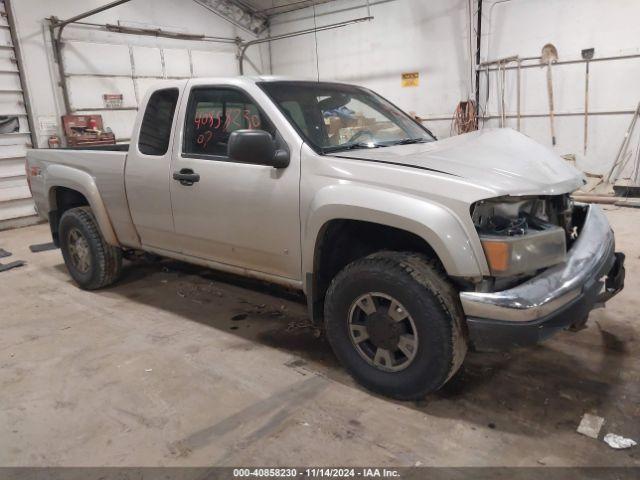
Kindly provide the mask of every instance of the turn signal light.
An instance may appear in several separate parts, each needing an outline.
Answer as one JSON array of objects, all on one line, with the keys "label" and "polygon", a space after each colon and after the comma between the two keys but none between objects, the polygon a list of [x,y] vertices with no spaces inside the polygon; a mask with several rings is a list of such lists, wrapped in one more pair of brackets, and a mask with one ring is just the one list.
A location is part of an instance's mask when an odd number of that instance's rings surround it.
[{"label": "turn signal light", "polygon": [[511,244],[506,242],[496,241],[482,241],[482,245],[484,250],[487,261],[492,272],[505,272],[509,269],[511,254]]}]

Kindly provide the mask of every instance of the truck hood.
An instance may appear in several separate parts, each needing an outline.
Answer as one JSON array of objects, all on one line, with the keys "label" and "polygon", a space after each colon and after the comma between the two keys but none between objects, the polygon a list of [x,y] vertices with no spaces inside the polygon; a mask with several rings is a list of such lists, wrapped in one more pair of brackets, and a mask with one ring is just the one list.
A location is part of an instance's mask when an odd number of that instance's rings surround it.
[{"label": "truck hood", "polygon": [[346,151],[333,153],[331,156],[399,165],[412,168],[437,172],[459,177],[495,192],[496,196],[509,195],[519,196],[526,195],[554,195],[572,192],[584,184],[584,176],[551,150],[522,134],[511,129],[487,129],[428,143]]}]

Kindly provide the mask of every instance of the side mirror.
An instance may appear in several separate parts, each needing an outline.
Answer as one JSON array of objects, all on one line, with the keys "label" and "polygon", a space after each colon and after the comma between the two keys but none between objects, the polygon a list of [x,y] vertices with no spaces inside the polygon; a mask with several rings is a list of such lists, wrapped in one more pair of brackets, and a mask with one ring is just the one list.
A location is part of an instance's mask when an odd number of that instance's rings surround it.
[{"label": "side mirror", "polygon": [[286,168],[289,164],[289,153],[284,150],[278,150],[272,137],[268,132],[261,130],[237,130],[231,133],[228,143],[228,156],[232,159],[239,162],[271,166],[275,168]]}]

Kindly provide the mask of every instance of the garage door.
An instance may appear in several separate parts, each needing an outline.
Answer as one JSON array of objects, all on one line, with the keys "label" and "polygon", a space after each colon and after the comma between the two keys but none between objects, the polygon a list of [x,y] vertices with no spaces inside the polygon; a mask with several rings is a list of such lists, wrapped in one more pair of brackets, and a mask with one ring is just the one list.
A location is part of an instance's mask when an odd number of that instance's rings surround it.
[{"label": "garage door", "polygon": [[18,62],[13,41],[15,37],[12,33],[9,23],[4,1],[0,1],[0,230],[31,223],[36,221],[34,206],[26,180],[25,171],[25,162],[26,148],[31,146],[31,140],[24,95],[20,79]]}]

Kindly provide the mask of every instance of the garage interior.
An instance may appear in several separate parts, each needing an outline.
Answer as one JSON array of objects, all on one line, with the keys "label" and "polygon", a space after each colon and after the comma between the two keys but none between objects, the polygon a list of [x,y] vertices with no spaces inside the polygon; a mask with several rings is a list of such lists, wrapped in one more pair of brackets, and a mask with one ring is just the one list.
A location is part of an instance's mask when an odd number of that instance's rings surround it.
[{"label": "garage interior", "polygon": [[[383,467],[536,467],[615,467],[619,476],[640,469],[640,447],[614,449],[602,439],[607,432],[640,442],[640,326],[637,322],[640,257],[640,97],[640,2],[629,0],[282,0],[57,0],[0,0],[0,377],[0,467],[378,466]],[[603,308],[591,311],[586,329],[561,332],[537,346],[490,353],[469,352],[461,370],[442,389],[418,401],[400,401],[373,394],[354,381],[336,359],[322,331],[310,321],[304,296],[289,289],[169,259],[147,256],[125,261],[122,279],[108,289],[81,291],[69,276],[60,250],[51,244],[51,228],[37,215],[25,170],[27,150],[128,143],[146,91],[160,80],[268,75],[357,84],[377,92],[414,117],[441,140],[478,129],[504,128],[517,130],[550,149],[584,174],[587,183],[572,195],[575,201],[598,204],[616,234],[616,249],[626,254],[626,287]],[[586,414],[604,420],[594,438],[579,431]]]}]

